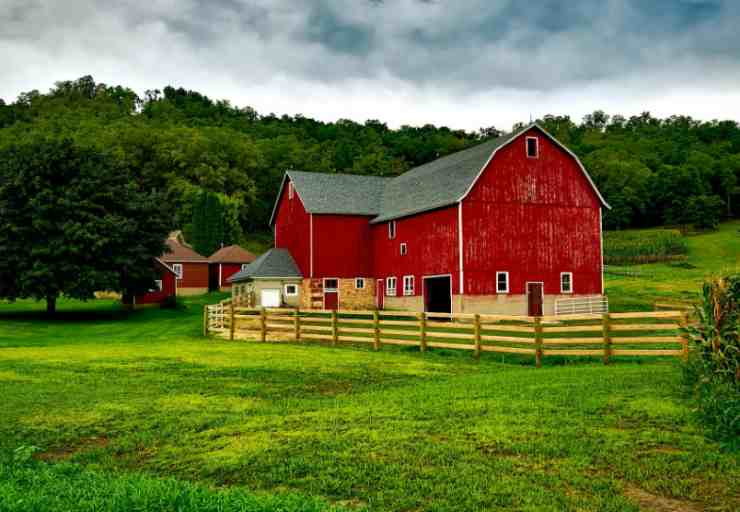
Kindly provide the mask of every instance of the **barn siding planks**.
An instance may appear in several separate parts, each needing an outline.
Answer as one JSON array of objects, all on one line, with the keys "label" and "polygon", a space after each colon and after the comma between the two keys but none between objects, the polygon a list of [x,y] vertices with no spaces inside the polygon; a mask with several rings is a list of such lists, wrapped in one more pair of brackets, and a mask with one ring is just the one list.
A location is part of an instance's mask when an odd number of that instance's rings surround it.
[{"label": "barn siding planks", "polygon": [[289,185],[287,182],[280,199],[275,222],[275,247],[289,250],[304,277],[310,277],[310,240],[309,236],[310,230],[310,216],[306,211],[297,191],[291,200],[288,196]]},{"label": "barn siding planks", "polygon": [[[601,294],[601,261],[599,200],[574,159],[537,130],[533,128],[497,153],[463,202],[464,268],[466,294],[479,295],[495,294],[495,271],[510,272],[510,294],[524,294],[526,281],[544,281],[545,294],[560,294],[560,272],[573,272],[574,294]],[[531,159],[526,156],[525,136],[537,136],[539,140],[539,158]]]}]

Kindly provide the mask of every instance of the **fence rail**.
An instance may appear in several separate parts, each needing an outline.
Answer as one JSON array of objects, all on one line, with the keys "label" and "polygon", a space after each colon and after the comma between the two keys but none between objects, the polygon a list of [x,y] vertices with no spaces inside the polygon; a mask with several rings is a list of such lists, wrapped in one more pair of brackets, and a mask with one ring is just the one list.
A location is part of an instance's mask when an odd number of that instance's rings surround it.
[{"label": "fence rail", "polygon": [[531,355],[539,368],[543,358],[550,356],[600,356],[606,365],[615,356],[671,356],[687,358],[688,342],[681,328],[687,325],[687,314],[680,311],[590,314],[564,314],[540,317],[523,317],[500,315],[425,313],[397,311],[324,311],[274,308],[262,309],[235,306],[231,303],[206,306],[204,313],[204,335],[213,334],[230,339],[251,339],[263,341],[316,341],[338,343],[367,343],[377,351],[384,345],[416,346],[423,352],[430,348],[466,350],[478,358],[482,352]]}]

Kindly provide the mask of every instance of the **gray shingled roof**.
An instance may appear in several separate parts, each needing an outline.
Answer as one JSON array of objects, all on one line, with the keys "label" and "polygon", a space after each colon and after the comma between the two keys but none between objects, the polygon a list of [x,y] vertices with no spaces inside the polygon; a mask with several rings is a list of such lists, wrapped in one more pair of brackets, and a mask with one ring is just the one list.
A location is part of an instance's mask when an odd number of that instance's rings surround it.
[{"label": "gray shingled roof", "polygon": [[273,248],[264,253],[251,263],[243,270],[235,274],[228,279],[229,282],[240,282],[248,279],[261,278],[301,278],[303,277],[294,260],[289,251],[285,249],[279,249]]},{"label": "gray shingled roof", "polygon": [[[534,124],[520,130],[457,152],[415,168],[397,177],[391,178],[374,177],[340,174],[328,174],[287,171],[283,186],[288,178],[293,181],[296,190],[308,212],[318,214],[349,214],[374,216],[372,223],[381,222],[447,206],[460,201],[474,184],[479,174],[494,152],[527,130],[536,127],[575,158],[603,205],[609,208],[586,171],[575,156],[542,128]],[[274,220],[274,209],[271,224]]]},{"label": "gray shingled roof", "polygon": [[287,171],[287,175],[292,181],[307,211],[317,214],[339,214],[377,216],[380,212],[380,201],[385,185],[392,179],[383,177],[339,174],[333,174],[293,171]]}]

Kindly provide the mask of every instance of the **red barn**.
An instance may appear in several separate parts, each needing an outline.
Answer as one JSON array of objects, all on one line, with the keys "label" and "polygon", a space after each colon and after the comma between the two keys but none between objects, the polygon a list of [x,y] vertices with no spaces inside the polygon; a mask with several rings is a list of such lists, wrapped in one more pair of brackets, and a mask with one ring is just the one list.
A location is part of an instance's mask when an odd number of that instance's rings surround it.
[{"label": "red barn", "polygon": [[174,270],[163,262],[160,258],[155,258],[154,263],[158,278],[155,282],[155,287],[143,294],[137,295],[133,297],[128,296],[124,296],[122,301],[124,305],[131,307],[154,306],[160,306],[172,297],[176,296],[177,289],[176,280],[176,274]]},{"label": "red barn", "polygon": [[177,295],[193,295],[207,293],[209,290],[209,262],[207,258],[199,254],[189,247],[181,243],[174,239],[170,238],[166,242],[168,250],[160,259],[171,267],[175,272],[177,277]]},{"label": "red barn", "polygon": [[303,279],[300,292],[302,307],[347,309],[374,307],[422,311],[471,312],[531,315],[552,314],[557,301],[574,298],[597,299],[603,295],[603,269],[601,224],[602,208],[609,208],[578,158],[542,128],[533,124],[519,131],[436,160],[393,178],[287,171],[270,220],[275,232],[275,248],[288,249]]},{"label": "red barn", "polygon": [[246,268],[247,265],[255,260],[256,256],[249,251],[237,245],[231,245],[221,248],[209,257],[210,269],[210,289],[224,291],[231,288],[231,284],[228,279],[235,274]]}]

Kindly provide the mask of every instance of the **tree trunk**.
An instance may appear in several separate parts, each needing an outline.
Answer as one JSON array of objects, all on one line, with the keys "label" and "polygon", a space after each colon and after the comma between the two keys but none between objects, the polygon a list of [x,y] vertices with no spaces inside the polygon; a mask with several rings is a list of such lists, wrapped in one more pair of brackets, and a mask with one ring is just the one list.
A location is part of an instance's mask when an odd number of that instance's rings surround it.
[{"label": "tree trunk", "polygon": [[57,297],[55,296],[48,296],[46,300],[47,300],[47,307],[46,309],[47,315],[52,316],[56,313],[56,303]]}]

